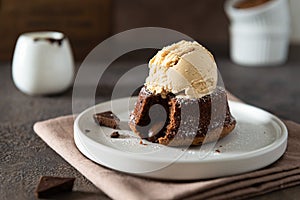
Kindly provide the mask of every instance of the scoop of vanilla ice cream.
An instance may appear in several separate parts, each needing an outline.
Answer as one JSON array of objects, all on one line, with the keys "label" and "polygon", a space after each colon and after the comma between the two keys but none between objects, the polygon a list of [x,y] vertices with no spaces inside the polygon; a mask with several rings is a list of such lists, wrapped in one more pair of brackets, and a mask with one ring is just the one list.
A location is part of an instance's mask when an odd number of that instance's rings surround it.
[{"label": "scoop of vanilla ice cream", "polygon": [[186,41],[182,40],[169,46],[165,47],[156,54],[149,62],[149,75],[146,80],[145,84],[148,90],[156,94],[160,94],[164,97],[167,93],[171,92],[177,95],[182,95],[191,98],[200,98],[212,92],[216,88],[218,75],[217,70],[217,66],[212,54],[197,42]]}]

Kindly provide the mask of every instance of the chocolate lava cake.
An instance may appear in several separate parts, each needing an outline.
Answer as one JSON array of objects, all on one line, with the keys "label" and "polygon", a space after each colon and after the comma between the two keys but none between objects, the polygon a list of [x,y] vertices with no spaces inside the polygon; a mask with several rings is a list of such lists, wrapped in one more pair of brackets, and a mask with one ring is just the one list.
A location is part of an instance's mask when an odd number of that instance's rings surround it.
[{"label": "chocolate lava cake", "polygon": [[168,93],[165,99],[160,94],[153,94],[144,86],[140,92],[133,112],[131,113],[129,125],[132,130],[143,139],[146,139],[152,142],[170,146],[179,146],[198,145],[209,142],[215,141],[224,137],[230,133],[234,129],[236,122],[232,116],[229,109],[226,92],[223,88],[217,87],[214,92],[203,97],[193,99],[182,97],[176,97],[173,93]]}]

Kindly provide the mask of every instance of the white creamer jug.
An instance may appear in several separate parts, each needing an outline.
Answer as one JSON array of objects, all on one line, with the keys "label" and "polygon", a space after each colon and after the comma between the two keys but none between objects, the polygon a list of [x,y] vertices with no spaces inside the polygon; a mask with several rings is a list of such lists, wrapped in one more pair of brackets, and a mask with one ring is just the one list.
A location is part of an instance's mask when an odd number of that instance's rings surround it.
[{"label": "white creamer jug", "polygon": [[74,63],[72,51],[68,39],[63,35],[65,34],[58,32],[46,31],[44,32],[31,32],[22,34],[18,39],[16,45],[12,63],[12,74],[13,80],[17,88],[29,95],[46,95],[60,93],[70,87],[73,82],[74,74]]}]

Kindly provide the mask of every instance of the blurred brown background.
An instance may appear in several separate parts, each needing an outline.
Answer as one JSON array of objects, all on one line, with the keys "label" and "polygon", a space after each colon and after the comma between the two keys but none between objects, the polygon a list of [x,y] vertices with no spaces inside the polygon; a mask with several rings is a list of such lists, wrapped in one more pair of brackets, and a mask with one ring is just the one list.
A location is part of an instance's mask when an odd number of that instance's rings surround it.
[{"label": "blurred brown background", "polygon": [[111,35],[128,29],[146,26],[155,26],[169,28],[182,32],[198,40],[204,44],[228,44],[228,20],[224,12],[223,5],[225,0],[165,0],[132,0],[128,1],[120,0],[41,0],[0,0],[0,60],[5,61],[11,60],[15,43],[19,35],[24,32],[46,30],[54,30],[64,32],[70,39],[76,60],[81,61],[97,44]]}]

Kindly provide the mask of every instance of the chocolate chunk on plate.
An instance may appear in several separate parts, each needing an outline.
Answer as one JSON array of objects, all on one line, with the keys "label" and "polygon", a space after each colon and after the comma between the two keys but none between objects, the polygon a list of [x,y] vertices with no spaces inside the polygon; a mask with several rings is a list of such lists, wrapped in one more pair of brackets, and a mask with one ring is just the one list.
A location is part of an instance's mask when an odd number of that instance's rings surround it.
[{"label": "chocolate chunk on plate", "polygon": [[110,137],[113,138],[119,138],[120,136],[120,135],[117,131],[113,131],[115,132],[111,133]]},{"label": "chocolate chunk on plate", "polygon": [[65,192],[71,192],[74,184],[75,178],[60,177],[46,176],[42,176],[36,189],[35,194],[37,198],[48,198],[52,197],[57,194],[58,194]]},{"label": "chocolate chunk on plate", "polygon": [[114,129],[118,129],[119,127],[120,119],[111,111],[105,111],[107,112],[98,113],[94,114],[93,117],[96,123],[103,126],[109,127]]}]

